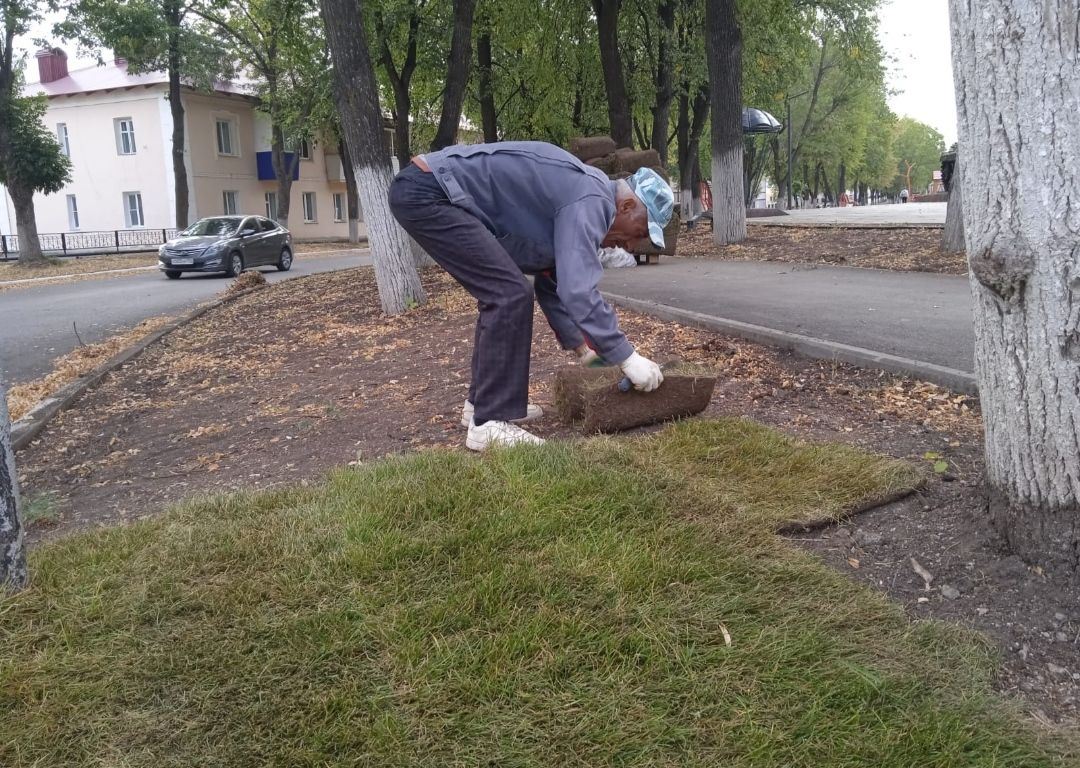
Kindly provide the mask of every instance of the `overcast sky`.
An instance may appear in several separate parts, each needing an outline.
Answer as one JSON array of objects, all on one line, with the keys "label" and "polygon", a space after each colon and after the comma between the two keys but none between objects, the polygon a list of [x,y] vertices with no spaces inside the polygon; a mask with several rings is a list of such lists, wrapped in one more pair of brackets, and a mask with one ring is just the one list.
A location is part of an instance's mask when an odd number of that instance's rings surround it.
[{"label": "overcast sky", "polygon": [[881,41],[887,54],[891,59],[888,82],[889,88],[898,92],[889,98],[890,107],[896,115],[912,117],[937,129],[944,136],[946,148],[956,141],[956,114],[950,49],[948,0],[886,0],[879,11]]},{"label": "overcast sky", "polygon": [[[884,0],[879,12],[880,22],[880,37],[886,53],[890,58],[888,84],[896,93],[889,98],[890,107],[896,114],[910,116],[935,128],[943,134],[947,147],[956,140],[955,107],[951,66],[947,0]],[[56,18],[35,26],[30,34],[19,41],[24,51],[33,52],[33,38],[52,39],[51,26]],[[72,68],[94,64],[93,59],[79,58],[74,44],[64,44]],[[27,80],[37,81],[37,69],[31,54],[27,69]]]}]

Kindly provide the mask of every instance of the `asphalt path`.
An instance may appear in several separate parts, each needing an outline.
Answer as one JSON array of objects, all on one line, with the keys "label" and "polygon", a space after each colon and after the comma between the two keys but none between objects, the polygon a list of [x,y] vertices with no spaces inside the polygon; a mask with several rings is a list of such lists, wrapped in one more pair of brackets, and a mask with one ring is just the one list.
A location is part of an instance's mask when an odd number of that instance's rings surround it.
[{"label": "asphalt path", "polygon": [[600,287],[610,293],[734,321],[864,349],[970,373],[974,367],[974,337],[969,283],[967,277],[933,274],[767,262],[733,262],[677,259],[662,260],[659,265],[607,271]]},{"label": "asphalt path", "polygon": [[[150,317],[179,315],[222,293],[233,281],[217,275],[185,275],[179,280],[169,280],[156,269],[121,275],[63,283],[44,283],[38,286],[0,292],[0,378],[8,385],[36,379],[51,371],[53,359],[72,350],[81,343],[92,344],[129,328]],[[270,266],[259,269],[270,282],[371,264],[368,249],[355,249],[326,256],[316,255],[298,255],[290,272],[279,272]]]}]

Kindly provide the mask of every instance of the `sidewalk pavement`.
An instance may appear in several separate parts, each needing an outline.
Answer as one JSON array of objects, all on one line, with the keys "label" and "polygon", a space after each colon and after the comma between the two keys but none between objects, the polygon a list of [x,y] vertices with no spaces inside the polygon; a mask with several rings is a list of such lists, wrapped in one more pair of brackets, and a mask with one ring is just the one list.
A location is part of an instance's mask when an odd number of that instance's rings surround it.
[{"label": "sidewalk pavement", "polygon": [[906,374],[969,394],[977,391],[973,371],[974,339],[968,278],[958,276],[769,262],[735,262],[673,258],[656,265],[607,271],[600,287],[610,303],[784,348],[815,358],[830,359]]},{"label": "sidewalk pavement", "polygon": [[749,225],[779,226],[830,226],[887,228],[898,227],[944,227],[947,203],[934,203],[881,204],[868,206],[798,209],[793,209],[785,215],[747,218]]}]

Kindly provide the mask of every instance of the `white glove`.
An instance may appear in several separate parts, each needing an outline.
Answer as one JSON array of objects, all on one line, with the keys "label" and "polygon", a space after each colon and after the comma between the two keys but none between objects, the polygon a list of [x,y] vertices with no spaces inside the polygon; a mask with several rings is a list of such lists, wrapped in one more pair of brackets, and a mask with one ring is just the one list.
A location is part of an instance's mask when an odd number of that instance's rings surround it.
[{"label": "white glove", "polygon": [[620,368],[636,389],[646,392],[654,391],[663,381],[663,377],[660,367],[654,362],[635,352],[620,364]]}]

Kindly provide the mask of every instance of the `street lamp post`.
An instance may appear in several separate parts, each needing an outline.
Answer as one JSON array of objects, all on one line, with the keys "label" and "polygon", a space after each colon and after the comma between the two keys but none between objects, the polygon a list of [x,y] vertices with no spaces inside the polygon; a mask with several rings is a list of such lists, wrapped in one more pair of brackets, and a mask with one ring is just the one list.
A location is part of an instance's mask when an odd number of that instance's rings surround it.
[{"label": "street lamp post", "polygon": [[789,211],[792,206],[792,185],[793,181],[792,172],[792,150],[791,127],[791,118],[790,101],[793,99],[809,93],[809,89],[804,91],[784,98],[786,110],[786,116],[785,131],[787,135],[787,207]]}]

